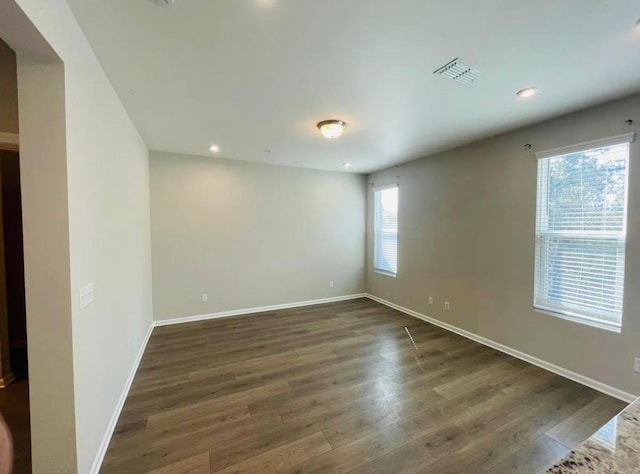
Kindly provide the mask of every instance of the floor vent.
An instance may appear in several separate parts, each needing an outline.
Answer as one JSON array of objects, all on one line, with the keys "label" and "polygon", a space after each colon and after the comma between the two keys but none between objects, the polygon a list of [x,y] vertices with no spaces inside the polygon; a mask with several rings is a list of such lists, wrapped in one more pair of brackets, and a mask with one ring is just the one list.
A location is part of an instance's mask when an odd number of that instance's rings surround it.
[{"label": "floor vent", "polygon": [[458,58],[456,58],[435,71],[434,74],[439,74],[444,77],[455,81],[462,84],[469,84],[479,77],[481,73],[480,71],[467,64]]}]

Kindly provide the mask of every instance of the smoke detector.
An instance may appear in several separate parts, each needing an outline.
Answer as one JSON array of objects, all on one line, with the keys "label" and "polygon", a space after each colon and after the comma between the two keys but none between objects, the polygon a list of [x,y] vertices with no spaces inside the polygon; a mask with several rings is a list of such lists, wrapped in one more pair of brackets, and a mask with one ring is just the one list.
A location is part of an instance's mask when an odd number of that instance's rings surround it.
[{"label": "smoke detector", "polygon": [[456,58],[435,71],[434,74],[439,74],[444,77],[455,81],[462,84],[468,84],[472,82],[480,76],[481,72],[458,58]]},{"label": "smoke detector", "polygon": [[174,0],[149,0],[153,3],[159,6],[173,6],[174,4]]}]

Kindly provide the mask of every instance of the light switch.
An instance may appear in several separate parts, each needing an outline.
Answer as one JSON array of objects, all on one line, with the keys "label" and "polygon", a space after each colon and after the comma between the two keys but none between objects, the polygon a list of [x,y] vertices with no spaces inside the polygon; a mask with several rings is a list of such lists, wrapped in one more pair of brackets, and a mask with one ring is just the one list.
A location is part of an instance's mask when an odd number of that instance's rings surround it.
[{"label": "light switch", "polygon": [[95,298],[94,287],[93,282],[92,282],[80,288],[80,309],[84,308],[93,302]]}]

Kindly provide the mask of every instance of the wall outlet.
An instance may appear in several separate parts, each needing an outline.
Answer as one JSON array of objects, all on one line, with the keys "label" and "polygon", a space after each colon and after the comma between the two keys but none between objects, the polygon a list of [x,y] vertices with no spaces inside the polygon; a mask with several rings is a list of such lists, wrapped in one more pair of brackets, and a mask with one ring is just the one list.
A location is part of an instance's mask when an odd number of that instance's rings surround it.
[{"label": "wall outlet", "polygon": [[329,281],[329,287],[332,288],[334,287],[334,281]]},{"label": "wall outlet", "polygon": [[208,294],[204,293],[201,295],[201,299],[202,303],[208,302]]},{"label": "wall outlet", "polygon": [[432,296],[429,296],[428,299],[428,303],[429,305],[433,305],[433,303],[434,301]]},{"label": "wall outlet", "polygon": [[634,371],[640,373],[640,357],[636,357],[634,360]]},{"label": "wall outlet", "polygon": [[444,307],[445,311],[449,311],[450,309],[450,302],[445,301],[444,303]]},{"label": "wall outlet", "polygon": [[80,309],[84,308],[90,304],[95,300],[95,295],[93,282],[92,282],[80,288]]}]

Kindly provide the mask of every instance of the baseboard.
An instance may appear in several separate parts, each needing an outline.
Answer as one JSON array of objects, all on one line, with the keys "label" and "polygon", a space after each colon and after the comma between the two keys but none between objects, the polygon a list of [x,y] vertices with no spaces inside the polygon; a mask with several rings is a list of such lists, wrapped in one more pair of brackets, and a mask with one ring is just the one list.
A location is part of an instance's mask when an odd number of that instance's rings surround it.
[{"label": "baseboard", "polygon": [[598,381],[522,352],[484,337],[475,334],[447,323],[425,315],[383,299],[371,294],[366,294],[366,297],[389,307],[437,326],[509,355],[589,387],[623,401],[630,403],[639,397]]},{"label": "baseboard", "polygon": [[91,468],[90,474],[98,474],[104,459],[107,450],[128,394],[151,335],[154,325],[151,323],[144,338],[138,353],[135,359],[124,387],[112,416]]},{"label": "baseboard", "polygon": [[355,294],[312,300],[289,303],[267,306],[257,307],[235,310],[207,314],[188,316],[154,321],[154,327],[165,326],[184,323],[237,316],[278,310],[285,309],[342,301],[367,297],[365,293]]}]

